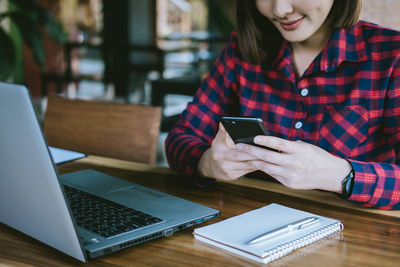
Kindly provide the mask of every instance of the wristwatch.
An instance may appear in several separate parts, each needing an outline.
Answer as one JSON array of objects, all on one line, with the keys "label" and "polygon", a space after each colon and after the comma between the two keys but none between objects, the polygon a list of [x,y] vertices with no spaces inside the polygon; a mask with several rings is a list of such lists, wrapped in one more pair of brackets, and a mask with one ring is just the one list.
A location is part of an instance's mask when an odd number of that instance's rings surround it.
[{"label": "wristwatch", "polygon": [[348,175],[343,179],[341,183],[342,185],[342,192],[340,195],[340,197],[344,199],[348,199],[351,195],[353,190],[354,182],[354,170],[352,169]]}]

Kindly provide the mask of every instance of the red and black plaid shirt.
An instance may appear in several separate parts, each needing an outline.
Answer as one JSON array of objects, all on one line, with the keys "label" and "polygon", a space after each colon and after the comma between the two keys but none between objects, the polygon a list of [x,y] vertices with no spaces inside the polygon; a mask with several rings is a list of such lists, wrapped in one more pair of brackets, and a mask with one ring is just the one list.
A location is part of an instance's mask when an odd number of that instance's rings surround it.
[{"label": "red and black plaid shirt", "polygon": [[365,206],[387,209],[400,209],[400,33],[368,23],[360,21],[353,28],[336,30],[327,44],[298,81],[293,68],[292,52],[288,42],[284,40],[276,58],[266,57],[261,65],[253,65],[244,60],[238,47],[237,34],[233,32],[230,40],[196,94],[193,101],[189,103],[177,125],[171,131],[166,141],[166,151],[170,166],[190,178],[195,174],[198,162],[203,152],[208,149],[217,132],[220,119],[222,115],[251,116],[262,118],[271,135],[290,140],[301,140],[318,146],[331,153],[350,161],[355,171],[355,180],[353,192],[349,200],[357,202]]}]

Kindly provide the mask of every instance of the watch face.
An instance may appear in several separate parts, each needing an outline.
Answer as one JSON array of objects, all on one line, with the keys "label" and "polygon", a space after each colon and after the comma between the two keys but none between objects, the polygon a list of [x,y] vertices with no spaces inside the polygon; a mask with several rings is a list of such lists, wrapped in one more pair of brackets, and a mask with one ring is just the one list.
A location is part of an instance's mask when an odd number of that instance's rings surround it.
[{"label": "watch face", "polygon": [[353,189],[354,179],[354,171],[352,170],[349,174],[342,182],[342,197],[346,199],[350,197],[351,194]]}]

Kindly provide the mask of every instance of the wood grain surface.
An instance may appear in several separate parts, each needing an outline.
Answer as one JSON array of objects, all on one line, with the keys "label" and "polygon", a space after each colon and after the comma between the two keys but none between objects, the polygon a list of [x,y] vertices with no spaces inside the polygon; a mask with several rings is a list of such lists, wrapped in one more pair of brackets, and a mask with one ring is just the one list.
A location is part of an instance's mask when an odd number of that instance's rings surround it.
[{"label": "wood grain surface", "polygon": [[[167,168],[90,156],[86,158],[59,166],[59,171],[63,173],[81,169],[92,168],[164,192],[221,210],[221,217],[206,223],[213,223],[272,203],[276,203],[341,220],[345,226],[343,232],[296,251],[268,265],[273,266],[400,266],[400,219],[397,211],[374,212],[370,209],[350,207],[339,203],[344,201],[335,197],[326,202],[324,199],[331,193],[319,192],[311,197],[289,192],[276,184],[270,191],[267,183],[244,178],[235,183],[217,183],[206,189],[195,188],[174,172]],[[171,236],[156,240],[93,260],[86,264],[81,263],[7,226],[0,224],[0,266],[203,266],[262,266],[260,264],[216,248],[194,239],[192,233],[193,229],[186,229]]]}]

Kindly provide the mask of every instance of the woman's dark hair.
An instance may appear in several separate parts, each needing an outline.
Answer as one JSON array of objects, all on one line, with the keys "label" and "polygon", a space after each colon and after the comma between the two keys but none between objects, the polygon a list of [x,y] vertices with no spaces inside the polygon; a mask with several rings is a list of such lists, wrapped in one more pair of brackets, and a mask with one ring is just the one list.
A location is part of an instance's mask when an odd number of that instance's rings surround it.
[{"label": "woman's dark hair", "polygon": [[[263,15],[259,12],[256,6],[255,0],[237,0],[237,14],[238,36],[239,46],[245,58],[255,64],[260,64],[265,54],[270,55],[274,55],[277,53],[282,41],[282,37],[280,33],[272,23]],[[326,21],[331,25],[332,29],[345,28],[355,25],[359,17],[363,0],[335,0]]]}]

